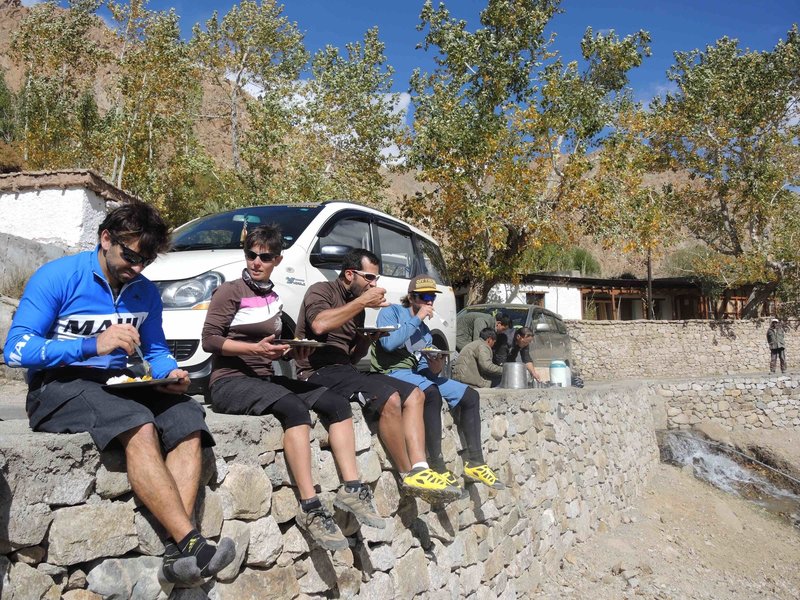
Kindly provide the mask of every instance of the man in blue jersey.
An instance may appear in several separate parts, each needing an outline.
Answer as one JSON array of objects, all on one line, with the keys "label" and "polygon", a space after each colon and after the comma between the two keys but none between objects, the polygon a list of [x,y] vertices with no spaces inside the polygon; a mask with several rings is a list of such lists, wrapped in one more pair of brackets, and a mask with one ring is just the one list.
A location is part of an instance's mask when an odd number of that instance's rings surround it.
[{"label": "man in blue jersey", "polygon": [[[233,561],[236,549],[228,537],[214,547],[199,534],[192,522],[201,469],[201,448],[215,445],[204,420],[203,408],[186,394],[189,384],[188,373],[180,368],[168,349],[162,327],[162,305],[157,288],[140,272],[170,246],[167,226],[154,209],[140,201],[123,205],[109,213],[99,227],[97,248],[45,264],[30,278],[15,315],[3,351],[8,366],[28,368],[28,391],[26,409],[33,430],[55,433],[88,432],[101,451],[116,441],[124,448],[131,489],[169,533],[160,578],[176,585],[198,585]],[[107,379],[127,374],[128,357],[140,350],[151,366],[152,378],[173,378],[174,383],[130,389],[106,387]]]}]

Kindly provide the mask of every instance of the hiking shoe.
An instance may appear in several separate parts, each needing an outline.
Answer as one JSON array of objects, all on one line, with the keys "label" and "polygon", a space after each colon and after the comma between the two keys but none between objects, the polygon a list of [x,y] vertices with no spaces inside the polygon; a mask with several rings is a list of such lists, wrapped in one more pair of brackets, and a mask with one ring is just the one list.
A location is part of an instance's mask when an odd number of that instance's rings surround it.
[{"label": "hiking shoe", "polygon": [[472,466],[468,463],[465,463],[464,468],[464,475],[465,479],[482,483],[494,489],[500,490],[506,488],[505,484],[499,481],[492,469],[486,464]]},{"label": "hiking shoe", "polygon": [[299,527],[307,531],[320,547],[326,550],[333,551],[345,549],[349,546],[348,542],[335,522],[332,515],[323,506],[306,512],[299,508],[296,518],[296,522]]},{"label": "hiking shoe", "polygon": [[439,471],[435,471],[443,478],[447,485],[454,487],[460,487],[460,485],[454,474],[450,471],[446,469]]},{"label": "hiking shoe", "polygon": [[430,504],[445,502],[450,502],[457,499],[461,496],[461,490],[457,487],[449,486],[443,477],[430,468],[417,468],[408,473],[402,480],[402,486],[409,494],[419,497]]},{"label": "hiking shoe", "polygon": [[382,529],[386,528],[386,521],[378,514],[373,501],[373,494],[371,489],[367,484],[362,483],[359,489],[349,492],[344,485],[338,490],[333,503],[335,507],[349,512],[353,514],[360,524]]}]

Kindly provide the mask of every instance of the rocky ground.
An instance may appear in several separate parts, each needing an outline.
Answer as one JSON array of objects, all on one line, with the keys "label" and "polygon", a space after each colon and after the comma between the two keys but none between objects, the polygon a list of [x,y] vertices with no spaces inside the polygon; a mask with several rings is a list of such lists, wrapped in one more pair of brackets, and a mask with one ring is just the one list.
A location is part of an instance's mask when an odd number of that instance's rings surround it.
[{"label": "rocky ground", "polygon": [[[695,478],[690,470],[662,464],[655,470],[647,492],[623,519],[623,523],[599,534],[569,552],[559,572],[544,584],[540,597],[609,600],[642,598],[707,600],[800,599],[800,530],[746,500],[724,493]],[[800,465],[800,434],[785,432],[779,435],[738,434],[736,441],[762,445],[796,468]]]}]

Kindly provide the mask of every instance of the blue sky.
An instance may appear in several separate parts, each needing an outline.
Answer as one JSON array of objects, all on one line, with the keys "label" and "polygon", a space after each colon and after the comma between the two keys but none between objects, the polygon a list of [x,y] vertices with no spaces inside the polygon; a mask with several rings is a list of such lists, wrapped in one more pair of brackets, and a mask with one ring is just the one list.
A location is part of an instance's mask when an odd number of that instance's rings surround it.
[{"label": "blue sky", "polygon": [[[557,34],[557,47],[568,58],[578,58],[580,38],[588,25],[596,31],[613,29],[621,36],[643,29],[651,32],[653,56],[630,75],[636,99],[645,100],[664,90],[667,84],[666,71],[672,63],[674,51],[703,47],[726,35],[740,40],[741,46],[759,50],[772,49],[779,38],[784,38],[792,23],[800,21],[800,0],[562,0],[563,14],[557,15],[551,23],[552,31]],[[399,92],[406,91],[409,77],[414,67],[431,68],[430,54],[414,48],[422,36],[415,28],[423,0],[397,0],[391,3],[377,0],[285,0],[283,12],[305,32],[306,45],[312,51],[328,44],[343,47],[347,42],[360,39],[368,28],[378,25],[381,38],[386,44],[389,62],[396,69],[394,90]],[[205,21],[215,9],[223,15],[234,2],[210,2],[206,0],[151,0],[151,9],[175,7],[187,34],[194,22]],[[486,0],[450,0],[447,5],[453,15],[467,20],[471,29],[478,26],[478,15]]]},{"label": "blue sky", "polygon": [[[723,36],[740,39],[741,46],[757,50],[772,49],[779,38],[784,38],[792,23],[800,21],[800,0],[562,0],[563,14],[557,15],[551,23],[551,30],[557,34],[556,47],[569,59],[578,58],[580,38],[588,25],[596,31],[613,29],[621,36],[643,29],[651,33],[653,54],[643,66],[630,73],[631,85],[638,100],[647,101],[655,94],[662,93],[667,85],[666,73],[676,50],[689,50],[711,44]],[[409,77],[415,66],[431,69],[431,55],[415,48],[422,35],[415,29],[423,0],[397,0],[390,2],[375,0],[284,0],[284,12],[305,34],[306,47],[313,51],[329,44],[342,47],[348,42],[361,39],[368,28],[378,25],[381,38],[386,44],[389,63],[395,68],[394,91],[406,91]],[[207,20],[215,9],[223,15],[235,2],[220,0],[150,0],[150,9],[174,8],[180,16],[185,35],[189,37],[193,23]],[[452,14],[467,21],[472,30],[479,25],[478,15],[487,0],[449,0],[447,4]],[[23,0],[28,5],[36,0]]]}]

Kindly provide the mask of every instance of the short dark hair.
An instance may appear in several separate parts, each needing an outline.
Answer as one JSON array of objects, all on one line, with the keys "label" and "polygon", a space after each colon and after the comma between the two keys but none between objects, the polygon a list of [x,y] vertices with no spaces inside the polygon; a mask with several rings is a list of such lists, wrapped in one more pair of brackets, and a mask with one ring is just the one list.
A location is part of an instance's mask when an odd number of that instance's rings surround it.
[{"label": "short dark hair", "polygon": [[268,248],[270,253],[275,254],[280,254],[283,248],[283,239],[281,230],[279,225],[275,224],[269,224],[256,227],[248,232],[245,240],[244,249],[248,250],[256,246],[263,246]]},{"label": "short dark hair", "polygon": [[481,330],[479,334],[480,338],[485,341],[489,339],[497,340],[497,335],[496,330],[490,327],[486,327]]},{"label": "short dark hair", "polygon": [[518,337],[522,337],[533,336],[533,330],[527,326],[523,326],[516,329],[514,334],[515,338]]},{"label": "short dark hair", "polygon": [[512,318],[507,314],[503,312],[498,312],[495,317],[496,322],[498,322],[506,328],[510,328],[513,324]]},{"label": "short dark hair", "polygon": [[339,275],[343,279],[346,270],[361,270],[363,266],[363,259],[365,259],[371,264],[376,265],[380,265],[380,262],[378,258],[374,253],[362,248],[350,250],[344,257]]},{"label": "short dark hair", "polygon": [[125,203],[109,212],[98,228],[98,239],[106,229],[116,242],[129,243],[138,240],[139,245],[138,253],[148,257],[154,257],[160,253],[168,251],[171,245],[168,226],[155,208],[141,201],[134,201]]}]

